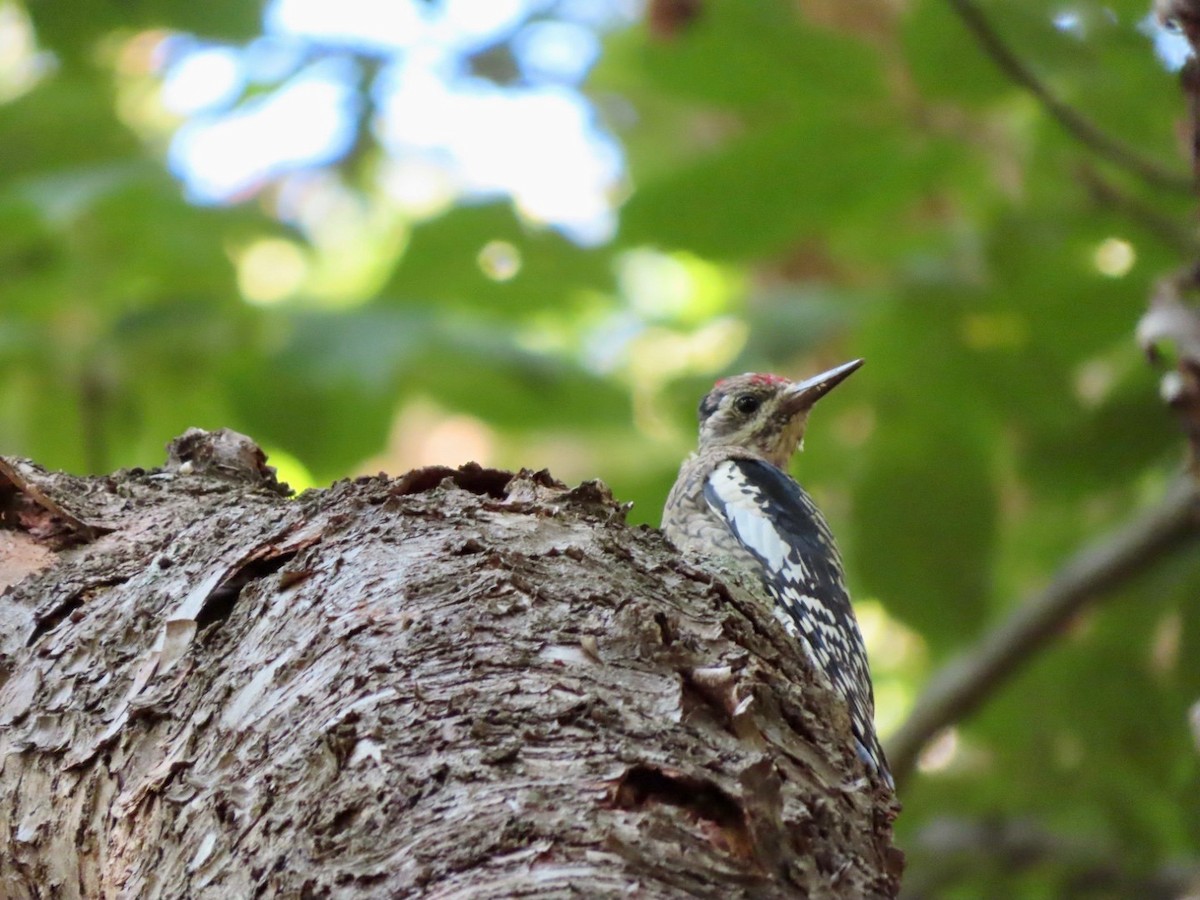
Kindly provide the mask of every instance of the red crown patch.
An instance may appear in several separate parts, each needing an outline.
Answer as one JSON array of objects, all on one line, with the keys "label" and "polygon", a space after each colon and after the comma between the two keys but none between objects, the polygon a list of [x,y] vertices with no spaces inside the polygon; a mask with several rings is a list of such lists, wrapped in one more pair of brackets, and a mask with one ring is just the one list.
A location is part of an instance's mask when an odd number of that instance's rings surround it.
[{"label": "red crown patch", "polygon": [[791,383],[789,378],[773,374],[747,373],[745,375],[729,377],[718,380],[714,386],[717,388],[722,388],[735,378],[743,378],[747,379],[749,384],[756,386],[771,387]]}]

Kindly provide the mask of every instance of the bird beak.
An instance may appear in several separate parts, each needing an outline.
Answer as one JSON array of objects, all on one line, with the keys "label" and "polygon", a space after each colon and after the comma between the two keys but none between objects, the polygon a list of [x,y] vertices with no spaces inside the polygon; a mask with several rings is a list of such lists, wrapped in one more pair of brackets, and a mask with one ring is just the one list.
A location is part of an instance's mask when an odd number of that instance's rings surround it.
[{"label": "bird beak", "polygon": [[863,365],[864,359],[856,359],[795,384],[787,389],[786,402],[787,407],[793,414],[808,409],[818,400]]}]

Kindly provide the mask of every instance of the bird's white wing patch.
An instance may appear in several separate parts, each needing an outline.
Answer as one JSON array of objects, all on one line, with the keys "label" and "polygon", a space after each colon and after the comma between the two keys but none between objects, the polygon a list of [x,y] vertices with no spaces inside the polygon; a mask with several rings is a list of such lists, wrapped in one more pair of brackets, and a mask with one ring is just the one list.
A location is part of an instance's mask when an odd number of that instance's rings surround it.
[{"label": "bird's white wing patch", "polygon": [[710,507],[729,522],[732,529],[744,545],[763,560],[770,571],[782,571],[788,563],[792,550],[766,515],[755,487],[747,482],[736,465],[729,460],[715,467],[709,475],[709,483],[720,507],[709,501]]}]

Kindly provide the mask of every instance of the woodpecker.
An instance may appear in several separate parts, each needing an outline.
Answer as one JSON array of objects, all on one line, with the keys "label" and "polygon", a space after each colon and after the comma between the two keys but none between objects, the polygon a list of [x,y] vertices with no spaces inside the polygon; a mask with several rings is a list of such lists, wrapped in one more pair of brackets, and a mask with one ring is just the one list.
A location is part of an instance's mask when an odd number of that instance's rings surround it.
[{"label": "woodpecker", "polygon": [[808,417],[814,403],[863,364],[859,358],[798,383],[777,375],[746,374],[719,380],[699,405],[699,449],[685,460],[663,510],[663,530],[674,545],[703,566],[760,582],[773,602],[775,614],[848,707],[858,757],[890,786],[894,784],[874,728],[874,699],[865,647],[844,582],[842,560],[827,522],[808,494],[785,470],[791,456],[802,447]]}]

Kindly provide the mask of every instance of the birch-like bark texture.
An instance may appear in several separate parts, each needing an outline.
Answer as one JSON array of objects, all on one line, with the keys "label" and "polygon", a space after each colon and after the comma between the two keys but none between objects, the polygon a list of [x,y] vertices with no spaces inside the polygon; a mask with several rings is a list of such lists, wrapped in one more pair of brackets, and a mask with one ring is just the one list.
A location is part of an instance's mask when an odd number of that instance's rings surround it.
[{"label": "birch-like bark texture", "polygon": [[289,499],[251,441],[229,432],[191,432],[174,442],[165,468],[86,478],[49,473],[23,460],[0,460],[0,898],[506,897],[892,897],[903,859],[891,842],[896,803],[888,790],[866,782],[852,752],[846,717],[761,601],[687,566],[655,529],[627,527],[622,509],[599,482],[568,489],[543,473],[438,468],[350,481]]}]

